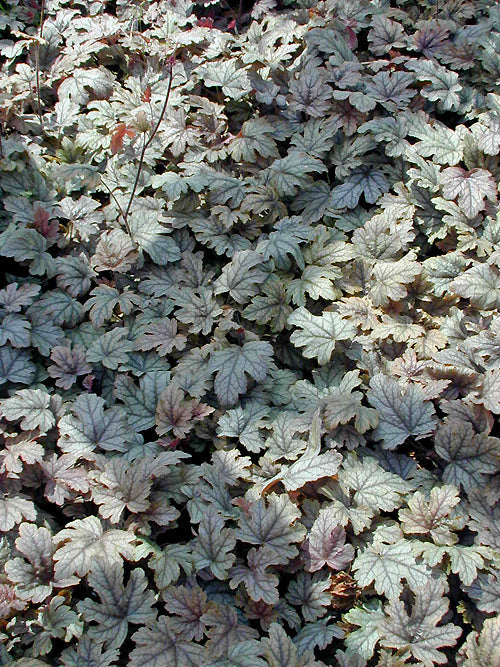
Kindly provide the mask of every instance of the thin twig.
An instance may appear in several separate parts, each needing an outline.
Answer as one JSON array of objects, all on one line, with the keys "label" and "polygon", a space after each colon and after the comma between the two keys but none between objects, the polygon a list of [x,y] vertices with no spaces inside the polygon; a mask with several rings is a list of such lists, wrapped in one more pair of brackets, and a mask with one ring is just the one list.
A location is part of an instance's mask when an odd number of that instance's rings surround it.
[{"label": "thin twig", "polygon": [[169,81],[164,103],[159,118],[148,139],[144,137],[134,184],[127,207],[124,214],[122,214],[126,226],[130,236],[130,233],[128,223],[128,218],[138,185],[144,161],[145,153],[147,149],[153,140],[158,130],[166,111],[172,86],[172,81],[173,77],[172,73],[173,69],[171,60],[169,63]]},{"label": "thin twig", "polygon": [[142,169],[147,142],[146,141],[146,136],[144,133],[143,138],[143,143],[139,159],[139,161],[135,179],[133,187],[124,216],[124,219],[126,226],[128,222],[128,218],[133,200],[134,200],[135,195],[138,185]]},{"label": "thin twig", "polygon": [[43,131],[43,120],[41,107],[40,84],[40,44],[42,39],[45,16],[45,0],[41,0],[40,19],[38,41],[35,45],[35,57],[36,79],[37,108],[37,115],[39,119],[42,131]]},{"label": "thin twig", "polygon": [[127,219],[125,218],[125,214],[121,205],[117,198],[113,192],[104,180],[101,177],[101,182],[108,191],[111,196],[115,202],[118,208],[120,213],[123,217],[128,234],[131,236],[131,231],[128,225]]}]

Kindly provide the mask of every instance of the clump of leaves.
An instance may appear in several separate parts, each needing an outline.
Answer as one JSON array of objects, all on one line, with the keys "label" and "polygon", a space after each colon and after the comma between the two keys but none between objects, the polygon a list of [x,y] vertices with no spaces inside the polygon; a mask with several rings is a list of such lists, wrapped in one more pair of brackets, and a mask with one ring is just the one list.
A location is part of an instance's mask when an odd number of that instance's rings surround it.
[{"label": "clump of leaves", "polygon": [[238,10],[223,2],[91,2],[3,0],[1,22],[0,254],[7,273],[0,290],[0,532],[0,661],[4,664],[181,667],[370,665],[491,665],[499,663],[500,520],[498,416],[500,412],[500,221],[498,190],[500,172],[499,9],[494,3],[450,0],[382,3],[369,0],[240,4]]}]

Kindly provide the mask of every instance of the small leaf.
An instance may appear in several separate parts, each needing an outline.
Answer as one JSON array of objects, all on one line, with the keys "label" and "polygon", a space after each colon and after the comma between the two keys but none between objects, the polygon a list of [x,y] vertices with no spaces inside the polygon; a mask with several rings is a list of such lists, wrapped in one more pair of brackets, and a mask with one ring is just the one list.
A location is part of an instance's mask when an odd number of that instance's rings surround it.
[{"label": "small leaf", "polygon": [[112,154],[114,155],[120,151],[123,147],[123,141],[125,136],[132,138],[136,136],[136,132],[132,128],[128,127],[125,123],[119,123],[112,135],[110,143],[110,149]]}]

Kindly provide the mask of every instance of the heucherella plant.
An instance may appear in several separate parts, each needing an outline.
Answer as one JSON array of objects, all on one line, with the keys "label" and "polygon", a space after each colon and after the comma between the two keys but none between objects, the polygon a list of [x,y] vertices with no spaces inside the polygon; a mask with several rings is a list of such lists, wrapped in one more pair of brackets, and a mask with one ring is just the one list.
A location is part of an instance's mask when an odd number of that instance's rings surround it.
[{"label": "heucherella plant", "polygon": [[402,665],[500,666],[500,441],[497,421],[500,414],[500,8],[488,0],[264,0],[235,3],[216,0],[2,0],[0,15],[0,256],[6,277],[0,286],[0,664],[24,667],[378,667]]}]

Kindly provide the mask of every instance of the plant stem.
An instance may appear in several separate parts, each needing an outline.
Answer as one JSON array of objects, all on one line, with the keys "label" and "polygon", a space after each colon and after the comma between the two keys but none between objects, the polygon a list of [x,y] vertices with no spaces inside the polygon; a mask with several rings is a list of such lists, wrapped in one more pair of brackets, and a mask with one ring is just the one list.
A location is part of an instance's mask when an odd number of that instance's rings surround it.
[{"label": "plant stem", "polygon": [[139,159],[139,161],[133,188],[124,214],[122,210],[122,215],[129,234],[130,236],[130,232],[128,224],[128,218],[138,185],[144,161],[145,152],[153,140],[158,130],[166,111],[172,86],[172,62],[169,62],[169,79],[167,91],[165,98],[164,104],[157,122],[152,131],[147,141],[144,133],[143,143]]},{"label": "plant stem", "polygon": [[113,192],[107,184],[101,177],[101,181],[102,185],[104,185],[115,202],[118,208],[120,213],[124,219],[126,228],[129,235],[130,237],[131,235],[130,229],[129,227],[122,207],[120,203],[116,197]]},{"label": "plant stem", "polygon": [[43,120],[41,107],[40,86],[40,42],[42,38],[45,16],[45,0],[41,0],[40,19],[38,41],[35,46],[35,57],[36,79],[37,108],[37,115],[39,119],[42,131],[43,131]]}]

